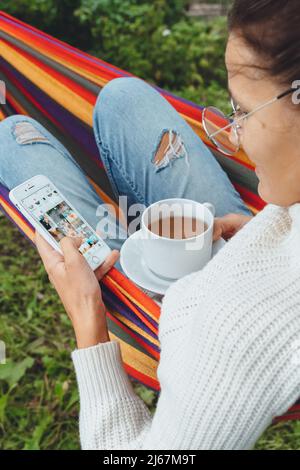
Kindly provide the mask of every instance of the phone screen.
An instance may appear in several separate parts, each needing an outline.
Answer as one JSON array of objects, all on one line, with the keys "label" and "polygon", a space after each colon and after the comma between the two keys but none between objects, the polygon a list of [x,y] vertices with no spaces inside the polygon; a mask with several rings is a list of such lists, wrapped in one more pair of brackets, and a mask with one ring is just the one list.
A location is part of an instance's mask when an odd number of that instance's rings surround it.
[{"label": "phone screen", "polygon": [[65,236],[77,236],[82,237],[83,242],[79,249],[82,254],[93,251],[103,244],[102,241],[94,231],[92,231],[68,203],[63,199],[61,194],[51,185],[47,184],[21,201],[24,208],[29,212],[32,217],[44,227],[57,243]]}]

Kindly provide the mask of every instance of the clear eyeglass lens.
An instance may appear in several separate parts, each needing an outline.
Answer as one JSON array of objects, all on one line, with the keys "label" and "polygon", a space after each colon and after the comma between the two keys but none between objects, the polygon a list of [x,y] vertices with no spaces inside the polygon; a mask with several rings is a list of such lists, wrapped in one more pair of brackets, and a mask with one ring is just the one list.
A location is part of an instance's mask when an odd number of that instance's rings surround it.
[{"label": "clear eyeglass lens", "polygon": [[[211,138],[211,140],[221,152],[227,155],[234,155],[239,149],[239,139],[238,132],[235,127],[236,126],[232,126],[219,133],[215,136]],[[208,135],[211,135],[221,129],[221,128],[225,127],[233,122],[233,119],[229,118],[217,108],[213,107],[207,107],[203,112],[202,116],[204,129],[205,129]]]}]

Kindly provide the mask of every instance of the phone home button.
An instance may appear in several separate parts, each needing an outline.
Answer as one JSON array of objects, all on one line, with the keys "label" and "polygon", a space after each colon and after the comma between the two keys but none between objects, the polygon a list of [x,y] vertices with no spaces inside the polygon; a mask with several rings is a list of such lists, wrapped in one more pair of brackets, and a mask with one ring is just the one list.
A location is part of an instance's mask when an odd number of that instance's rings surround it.
[{"label": "phone home button", "polygon": [[93,264],[99,264],[100,260],[97,256],[92,256],[92,260]]}]

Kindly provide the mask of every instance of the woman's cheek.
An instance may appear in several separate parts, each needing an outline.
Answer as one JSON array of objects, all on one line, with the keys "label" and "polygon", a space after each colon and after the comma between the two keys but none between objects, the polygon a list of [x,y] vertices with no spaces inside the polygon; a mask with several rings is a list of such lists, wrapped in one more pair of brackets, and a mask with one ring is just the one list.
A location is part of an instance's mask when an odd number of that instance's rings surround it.
[{"label": "woman's cheek", "polygon": [[258,144],[257,139],[249,137],[250,136],[243,136],[241,139],[241,146],[244,151],[253,164],[255,166],[258,162],[260,154],[260,149]]},{"label": "woman's cheek", "polygon": [[251,122],[251,118],[244,126],[243,133],[241,137],[241,143],[244,150],[246,154],[253,164],[254,166],[267,164],[269,159],[269,155],[272,154],[272,149],[273,145],[271,140],[269,143],[269,137],[266,133],[264,128],[260,122],[254,119]]}]

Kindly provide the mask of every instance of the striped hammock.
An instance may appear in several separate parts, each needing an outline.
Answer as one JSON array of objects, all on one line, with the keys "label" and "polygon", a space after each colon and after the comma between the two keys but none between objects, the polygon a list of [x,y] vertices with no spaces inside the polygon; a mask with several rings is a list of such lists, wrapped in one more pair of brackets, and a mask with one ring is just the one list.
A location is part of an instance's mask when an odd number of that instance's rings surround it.
[{"label": "striped hammock", "polygon": [[[116,201],[107,176],[100,161],[92,130],[92,112],[98,93],[107,82],[117,77],[131,76],[131,74],[80,51],[0,11],[0,79],[6,83],[6,104],[0,106],[0,120],[12,114],[21,114],[31,116],[40,122],[62,142],[78,162],[103,200],[116,206]],[[159,384],[156,373],[160,352],[160,347],[157,335],[160,310],[158,305],[127,278],[114,267],[102,281],[103,298],[107,307],[107,318],[111,338],[120,340],[125,369],[132,378],[155,390],[159,391]],[[215,156],[254,215],[264,208],[265,204],[257,194],[258,181],[252,164],[245,154],[241,152],[233,157],[225,157],[212,149]],[[207,145],[212,146],[207,140],[201,125],[201,107],[161,89],[156,89],[169,101]],[[33,229],[24,218],[9,201],[7,188],[0,185],[0,208],[29,240],[33,240]],[[274,419],[274,422],[300,418],[300,401],[285,415]]]}]

